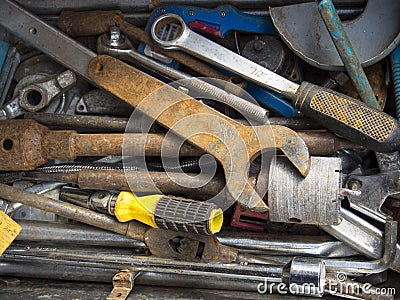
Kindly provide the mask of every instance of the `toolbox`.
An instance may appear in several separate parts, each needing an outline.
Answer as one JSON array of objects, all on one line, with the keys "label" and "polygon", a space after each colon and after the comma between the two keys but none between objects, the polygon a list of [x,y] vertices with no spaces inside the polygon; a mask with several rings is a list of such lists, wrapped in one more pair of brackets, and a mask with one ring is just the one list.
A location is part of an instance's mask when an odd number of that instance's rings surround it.
[{"label": "toolbox", "polygon": [[346,0],[157,1],[104,1],[0,0],[0,299],[26,298],[95,299],[174,298],[178,299],[231,298],[244,299],[306,298],[395,299],[400,269],[398,222],[400,218],[400,27],[400,1]]}]

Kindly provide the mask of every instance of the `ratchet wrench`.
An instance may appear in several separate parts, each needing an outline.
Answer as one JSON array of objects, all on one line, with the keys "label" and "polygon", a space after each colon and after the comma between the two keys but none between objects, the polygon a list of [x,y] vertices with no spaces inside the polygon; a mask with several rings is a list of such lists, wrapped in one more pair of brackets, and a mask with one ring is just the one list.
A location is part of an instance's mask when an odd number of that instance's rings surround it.
[{"label": "ratchet wrench", "polygon": [[[151,28],[151,36],[158,45],[166,50],[179,49],[184,51],[211,63],[235,73],[265,88],[271,89],[292,100],[293,105],[303,113],[344,137],[372,150],[380,152],[393,152],[400,149],[400,129],[396,120],[388,115],[370,107],[348,96],[305,82],[299,85],[213,42],[189,29],[181,17],[174,14],[166,14],[159,17],[153,24]],[[160,33],[169,26],[174,26],[178,32],[176,38],[165,40],[160,38]]]},{"label": "ratchet wrench", "polygon": [[264,211],[269,210],[262,198],[253,188],[248,178],[248,172],[250,165],[250,161],[268,149],[280,149],[303,175],[307,175],[309,164],[309,152],[304,142],[294,131],[282,126],[244,126],[181,92],[119,60],[105,55],[98,55],[36,17],[13,2],[8,0],[2,0],[0,4],[0,24],[16,36],[29,43],[51,57],[96,85],[105,89],[146,114],[182,138],[211,154],[220,161],[225,171],[226,185],[230,195],[246,207]]}]

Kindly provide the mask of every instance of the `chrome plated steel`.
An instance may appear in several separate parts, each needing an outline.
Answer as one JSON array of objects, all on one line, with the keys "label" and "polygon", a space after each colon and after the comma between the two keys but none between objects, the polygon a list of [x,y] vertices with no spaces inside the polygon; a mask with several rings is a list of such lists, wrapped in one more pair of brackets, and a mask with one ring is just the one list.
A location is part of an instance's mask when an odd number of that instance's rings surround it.
[{"label": "chrome plated steel", "polygon": [[68,70],[63,72],[57,76],[49,79],[48,78],[39,80],[31,83],[29,85],[22,88],[18,91],[18,96],[7,103],[0,109],[0,120],[11,119],[22,115],[26,112],[36,112],[48,106],[53,99],[68,88],[76,83],[76,77],[74,73]]},{"label": "chrome plated steel", "polygon": [[[151,36],[158,45],[165,49],[182,49],[211,63],[240,75],[245,78],[256,83],[265,88],[271,89],[290,98],[295,94],[299,86],[295,83],[282,77],[267,69],[229,50],[190,30],[181,17],[173,14],[165,14],[158,18],[153,24],[151,28]],[[165,26],[174,24],[179,26],[180,30],[178,37],[172,40],[164,40],[159,37],[159,32]]]}]

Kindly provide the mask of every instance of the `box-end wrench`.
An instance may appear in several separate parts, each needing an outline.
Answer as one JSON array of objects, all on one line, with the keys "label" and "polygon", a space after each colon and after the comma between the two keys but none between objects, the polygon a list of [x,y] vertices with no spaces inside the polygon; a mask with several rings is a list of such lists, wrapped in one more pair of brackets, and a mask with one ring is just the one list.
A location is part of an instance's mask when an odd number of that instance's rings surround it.
[{"label": "box-end wrench", "polygon": [[[107,90],[128,103],[136,107],[161,124],[168,128],[173,127],[173,132],[178,135],[213,155],[223,166],[227,183],[227,188],[232,197],[247,207],[262,210],[268,209],[261,197],[256,193],[248,180],[249,161],[266,149],[279,148],[304,176],[308,172],[309,155],[308,150],[304,142],[296,133],[289,129],[281,126],[270,126],[266,125],[254,127],[246,126],[240,124],[194,99],[168,86],[155,101],[143,101],[148,95],[164,86],[162,82],[116,59],[102,55],[98,56],[93,52],[44,22],[11,1],[7,0],[0,2],[0,24],[16,36],[29,43],[62,64],[99,86]],[[192,126],[182,123],[177,127],[177,122],[189,116],[194,116]]]},{"label": "box-end wrench", "polygon": [[[356,142],[372,150],[380,152],[393,152],[400,149],[400,127],[395,119],[348,96],[303,81],[300,86],[245,58],[225,48],[190,30],[181,17],[173,14],[166,14],[159,17],[153,24],[151,30],[151,36],[158,45],[165,49],[179,49],[239,75],[265,88],[271,89],[291,99],[295,107],[306,115],[346,138]],[[166,26],[174,25],[181,30],[175,39],[167,40],[159,39],[159,32]]]}]

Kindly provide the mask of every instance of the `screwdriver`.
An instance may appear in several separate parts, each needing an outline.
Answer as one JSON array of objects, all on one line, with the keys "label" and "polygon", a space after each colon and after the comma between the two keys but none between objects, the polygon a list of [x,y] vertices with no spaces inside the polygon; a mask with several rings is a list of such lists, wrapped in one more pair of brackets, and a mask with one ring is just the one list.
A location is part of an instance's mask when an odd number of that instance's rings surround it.
[{"label": "screwdriver", "polygon": [[176,197],[156,194],[139,197],[133,193],[123,191],[119,193],[114,193],[107,191],[96,191],[84,190],[68,187],[62,187],[60,191],[60,200],[68,202],[94,210],[115,216],[119,222],[127,222],[132,220],[136,220],[155,228],[165,229],[188,233],[204,234],[209,235],[219,232],[222,226],[223,220],[223,214],[222,209],[217,207],[215,203],[197,201]]},{"label": "screwdriver", "polygon": [[[305,115],[313,119],[327,128],[351,141],[378,152],[392,152],[400,150],[400,130],[397,120],[382,112],[366,105],[346,95],[304,81],[299,85],[253,62],[190,30],[181,17],[174,14],[164,14],[155,20],[151,28],[151,35],[154,41],[162,48],[168,50],[174,50],[179,49],[234,73],[261,86],[275,91],[290,99],[294,106]],[[159,34],[167,25],[179,28],[175,39],[165,40]]]}]

